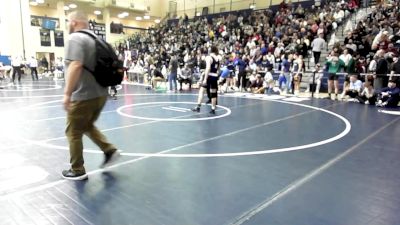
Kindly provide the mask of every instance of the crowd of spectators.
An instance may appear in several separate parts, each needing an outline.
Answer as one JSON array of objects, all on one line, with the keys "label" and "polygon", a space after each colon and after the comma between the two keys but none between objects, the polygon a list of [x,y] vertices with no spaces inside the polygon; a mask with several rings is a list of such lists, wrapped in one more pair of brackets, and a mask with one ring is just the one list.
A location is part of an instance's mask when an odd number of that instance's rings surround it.
[{"label": "crowd of spectators", "polygon": [[[155,73],[161,74],[168,80],[168,70],[171,57],[176,57],[179,63],[178,74],[178,80],[183,81],[199,79],[199,75],[205,66],[204,59],[211,46],[217,46],[220,52],[225,70],[229,72],[222,78],[225,82],[223,91],[234,90],[251,91],[255,93],[271,93],[273,88],[278,85],[281,92],[286,93],[299,94],[301,80],[306,68],[305,59],[312,58],[317,72],[328,72],[332,78],[328,83],[328,93],[335,89],[336,99],[339,91],[338,72],[345,72],[349,74],[356,74],[358,79],[362,82],[368,81],[376,92],[389,85],[389,79],[396,83],[398,76],[388,77],[388,73],[400,74],[400,63],[397,59],[400,34],[400,25],[399,2],[379,5],[363,20],[351,27],[343,43],[335,43],[326,59],[319,60],[321,51],[327,48],[328,35],[335,32],[339,25],[345,26],[346,18],[353,12],[357,11],[359,3],[355,0],[350,1],[332,2],[320,7],[315,6],[305,9],[299,4],[295,6],[284,1],[280,5],[279,10],[275,12],[268,9],[262,10],[247,10],[226,14],[216,17],[197,17],[191,20],[185,17],[173,24],[165,24],[161,26],[136,35],[129,39],[130,50],[134,53],[131,58],[126,58],[124,63],[127,68],[145,71],[153,78]],[[350,76],[347,77],[343,87],[342,98],[348,93],[350,83]],[[120,52],[128,50],[121,44],[118,48]],[[322,76],[317,76],[316,83],[321,83]],[[363,73],[374,73],[370,76],[364,76]],[[186,72],[183,79],[181,70]],[[160,76],[156,79],[160,82]]]},{"label": "crowd of spectators", "polygon": [[[333,79],[328,82],[328,93],[331,93],[333,86],[337,95],[339,87],[337,79],[342,75],[334,75],[339,72],[345,72],[346,74],[342,93],[340,99],[347,97],[353,98],[357,101],[363,103],[374,103],[376,98],[380,100],[384,99],[383,103],[378,101],[376,105],[383,106],[397,106],[399,99],[399,85],[400,63],[399,57],[400,37],[400,6],[399,2],[392,2],[392,3],[379,5],[368,15],[364,19],[357,22],[353,29],[349,29],[343,43],[334,46],[331,52],[327,58],[326,69],[329,73],[329,77],[333,76]],[[384,98],[388,90],[390,99]]]}]

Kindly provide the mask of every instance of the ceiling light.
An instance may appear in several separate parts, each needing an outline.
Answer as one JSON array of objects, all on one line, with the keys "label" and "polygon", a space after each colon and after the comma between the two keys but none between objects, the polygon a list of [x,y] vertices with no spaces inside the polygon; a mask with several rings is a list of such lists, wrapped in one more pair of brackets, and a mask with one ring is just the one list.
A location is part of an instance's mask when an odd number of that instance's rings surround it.
[{"label": "ceiling light", "polygon": [[37,3],[42,4],[46,1],[43,0],[36,0]]},{"label": "ceiling light", "polygon": [[145,15],[143,18],[147,20],[151,18],[150,17],[149,15]]},{"label": "ceiling light", "polygon": [[156,19],[154,22],[156,23],[160,23],[161,22],[160,19]]},{"label": "ceiling light", "polygon": [[95,13],[93,14],[97,15],[101,15],[101,11],[97,10],[93,12]]},{"label": "ceiling light", "polygon": [[128,12],[124,12],[121,14],[125,16],[124,17],[130,16],[129,15],[129,13]]},{"label": "ceiling light", "polygon": [[73,9],[77,8],[77,5],[75,4],[71,4],[70,3],[69,8]]},{"label": "ceiling light", "polygon": [[64,10],[67,11],[70,9],[68,6],[64,6]]},{"label": "ceiling light", "polygon": [[141,19],[142,21],[142,17],[138,16],[137,18],[136,16],[136,20],[140,21]]},{"label": "ceiling light", "polygon": [[39,5],[38,4],[36,1],[32,1],[31,0],[30,5],[35,6]]}]

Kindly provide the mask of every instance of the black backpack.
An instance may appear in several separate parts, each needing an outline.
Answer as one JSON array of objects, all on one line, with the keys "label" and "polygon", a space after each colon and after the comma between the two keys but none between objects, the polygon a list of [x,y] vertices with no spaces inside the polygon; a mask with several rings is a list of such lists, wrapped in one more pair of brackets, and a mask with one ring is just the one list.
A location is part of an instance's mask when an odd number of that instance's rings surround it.
[{"label": "black backpack", "polygon": [[85,66],[83,66],[86,70],[93,74],[96,80],[101,86],[106,87],[118,85],[122,82],[124,74],[123,66],[123,62],[119,60],[112,46],[105,41],[99,38],[95,35],[89,32],[81,30],[79,33],[83,33],[88,35],[95,40],[95,47],[96,63],[94,71],[91,70]]}]

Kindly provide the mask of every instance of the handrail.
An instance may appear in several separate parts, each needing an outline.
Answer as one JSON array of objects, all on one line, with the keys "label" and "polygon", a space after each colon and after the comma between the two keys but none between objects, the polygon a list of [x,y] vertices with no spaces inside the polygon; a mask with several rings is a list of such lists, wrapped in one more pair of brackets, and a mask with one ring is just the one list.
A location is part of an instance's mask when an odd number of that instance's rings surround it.
[{"label": "handrail", "polygon": [[[329,74],[333,74],[343,76],[349,76],[353,75],[366,76],[382,76],[380,77],[385,76],[400,76],[400,74],[384,74],[368,73],[352,73],[341,72],[337,73],[331,73]],[[318,72],[314,71],[313,73],[329,73],[329,72],[326,71],[322,72]]]}]

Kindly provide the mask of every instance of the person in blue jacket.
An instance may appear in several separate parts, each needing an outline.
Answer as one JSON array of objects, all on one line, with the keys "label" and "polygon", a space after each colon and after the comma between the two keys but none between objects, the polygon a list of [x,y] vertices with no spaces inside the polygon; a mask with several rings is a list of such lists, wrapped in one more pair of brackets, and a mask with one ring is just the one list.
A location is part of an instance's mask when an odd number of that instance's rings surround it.
[{"label": "person in blue jacket", "polygon": [[393,80],[389,80],[388,85],[388,87],[384,88],[381,89],[378,95],[378,102],[375,104],[379,107],[397,107],[399,103],[400,99],[400,89],[396,86],[396,82]]},{"label": "person in blue jacket", "polygon": [[[225,65],[221,70],[221,71],[218,84],[219,85],[219,89],[221,93],[227,92],[229,82],[226,81],[229,79],[229,74],[230,76],[231,71],[229,70],[227,65]],[[225,88],[224,89],[222,88],[225,84]]]}]

